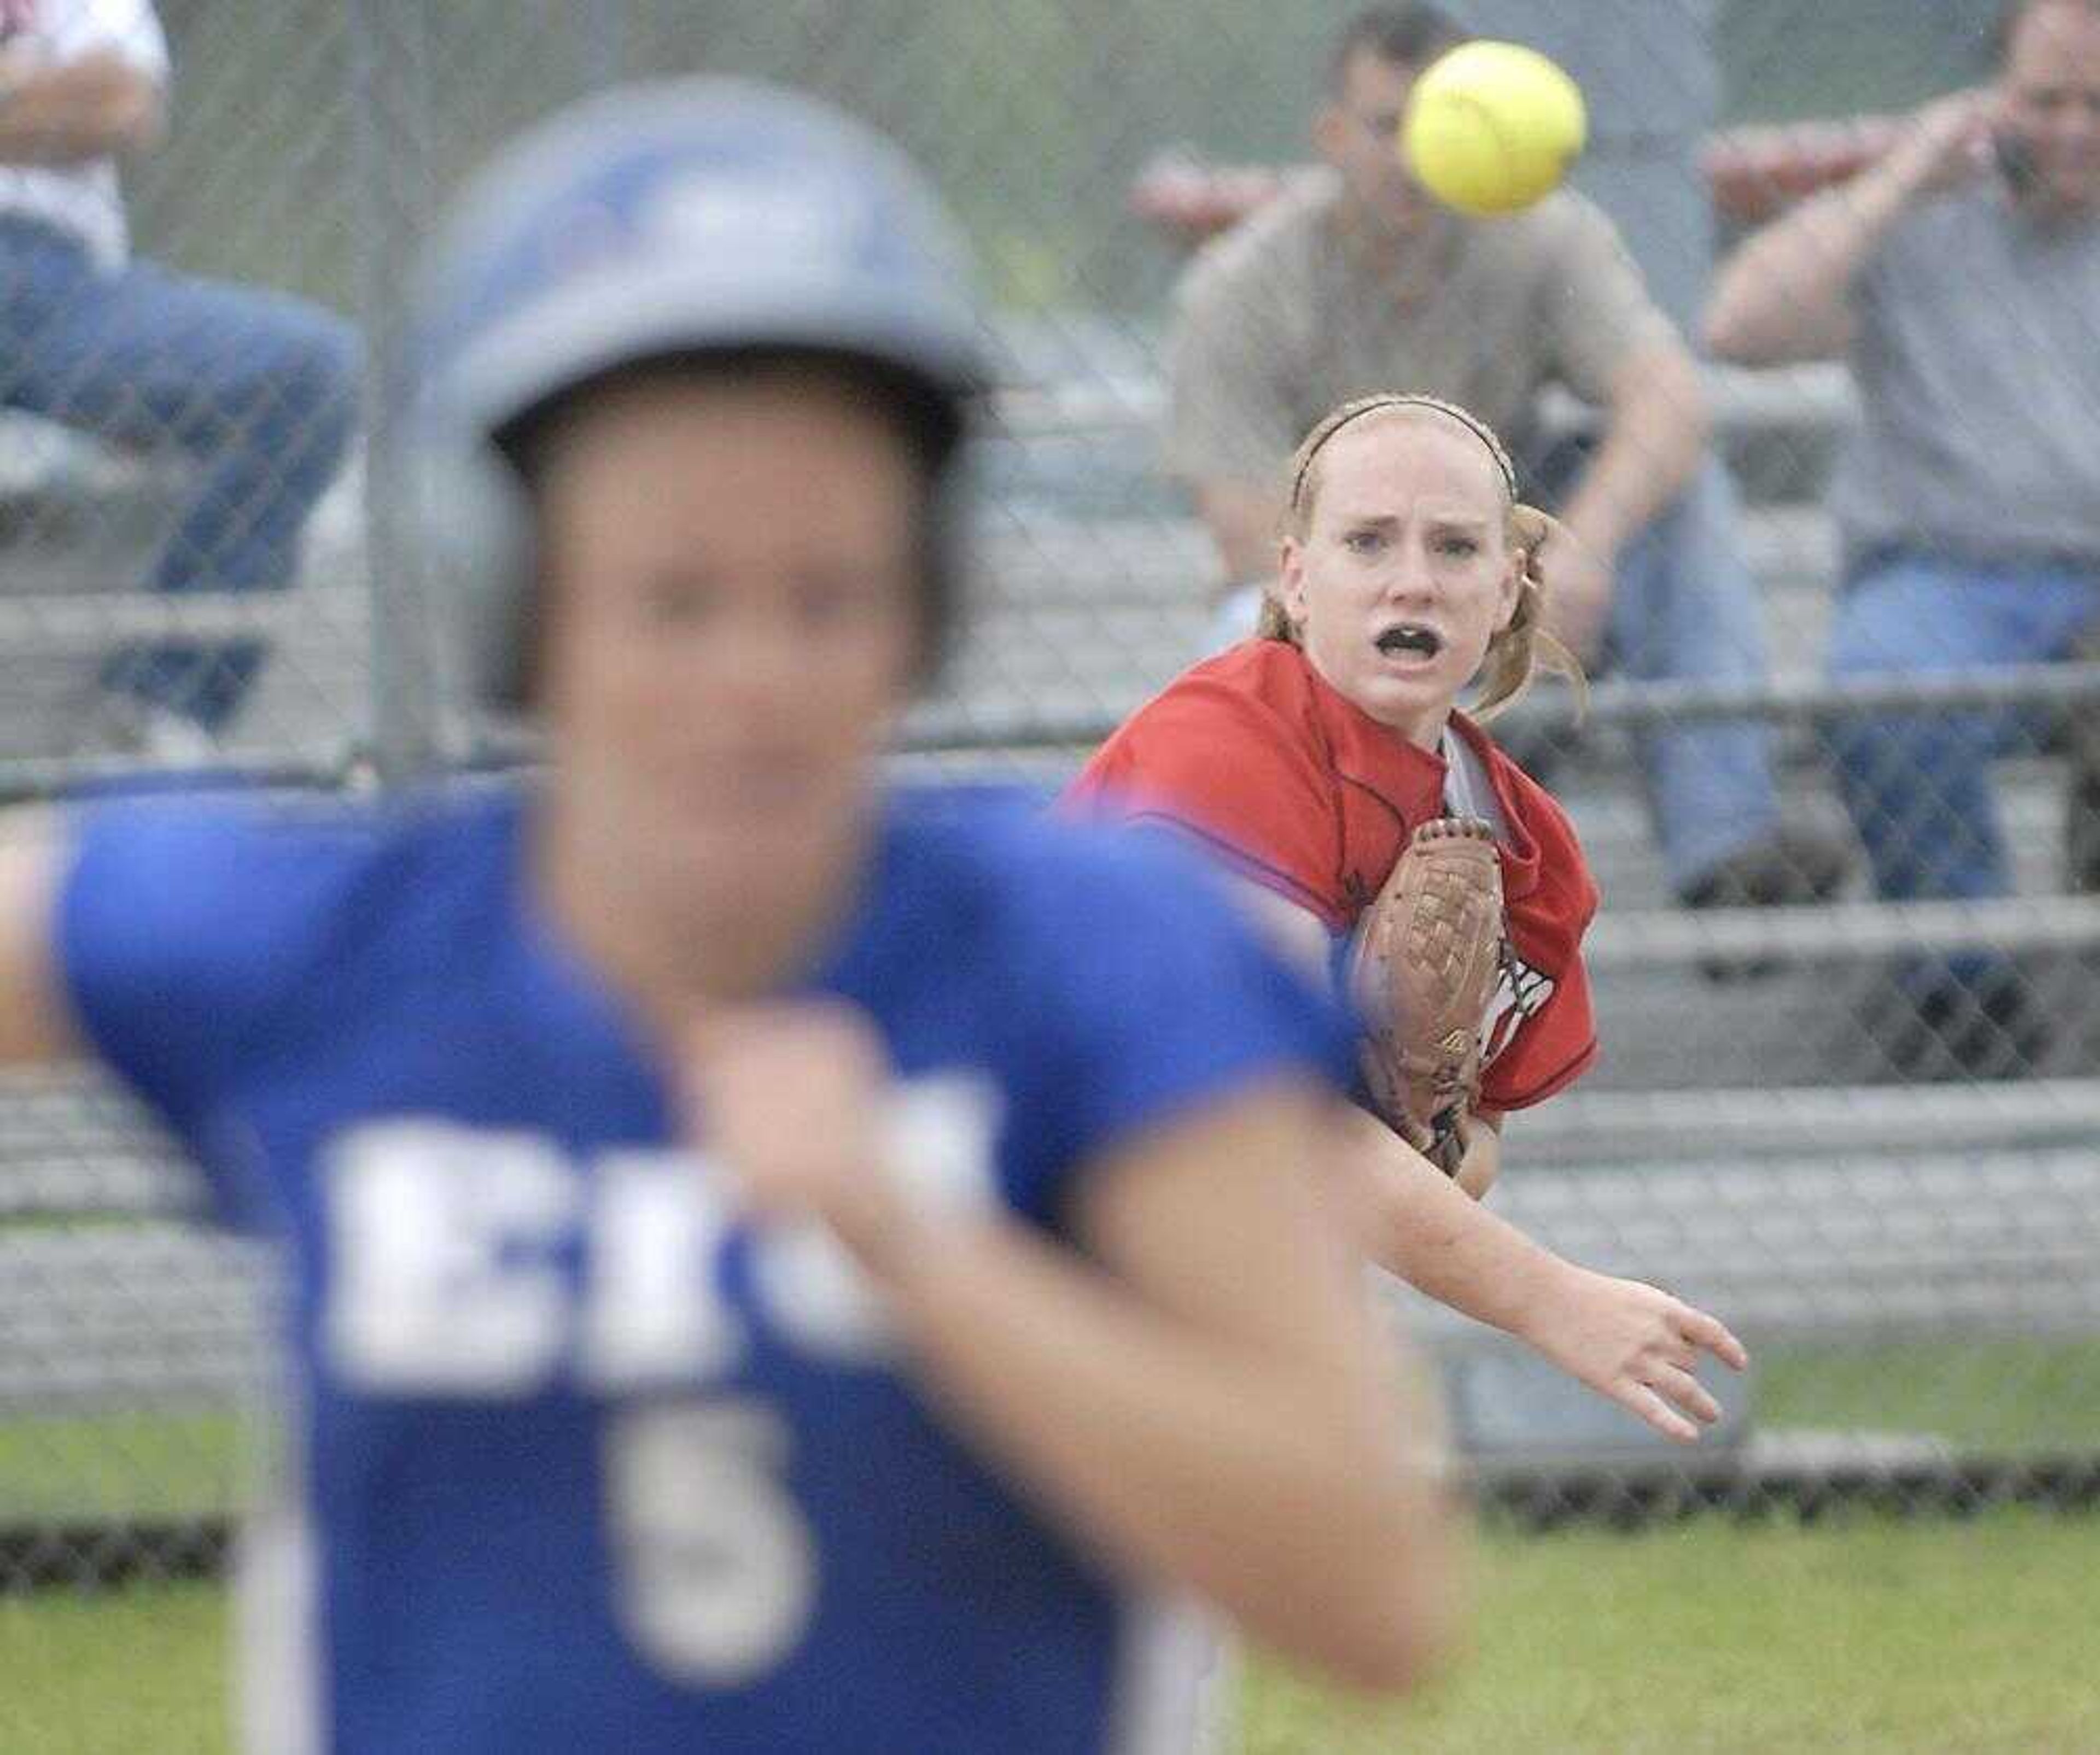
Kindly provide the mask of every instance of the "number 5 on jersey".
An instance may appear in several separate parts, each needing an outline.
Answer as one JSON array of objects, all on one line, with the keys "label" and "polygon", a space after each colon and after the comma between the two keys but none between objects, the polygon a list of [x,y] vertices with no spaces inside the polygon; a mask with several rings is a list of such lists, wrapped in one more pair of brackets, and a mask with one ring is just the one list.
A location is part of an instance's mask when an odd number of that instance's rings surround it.
[{"label": "number 5 on jersey", "polygon": [[713,1403],[680,1402],[615,1411],[607,1419],[602,1466],[618,1616],[629,1638],[653,1665],[674,1680],[696,1686],[733,1687],[755,1680],[781,1662],[799,1641],[810,1621],[818,1580],[816,1550],[807,1523],[782,1481],[788,1437],[779,1419],[756,1401],[728,1400]]}]

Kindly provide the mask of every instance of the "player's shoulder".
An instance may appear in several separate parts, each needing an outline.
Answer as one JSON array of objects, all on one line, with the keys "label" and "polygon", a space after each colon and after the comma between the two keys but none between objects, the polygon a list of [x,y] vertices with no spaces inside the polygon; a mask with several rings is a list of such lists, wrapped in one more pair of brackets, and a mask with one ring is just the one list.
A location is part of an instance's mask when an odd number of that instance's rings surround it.
[{"label": "player's shoulder", "polygon": [[[911,867],[880,915],[889,947],[881,1014],[907,1028],[932,1010],[972,1021],[969,1047],[1002,1087],[1011,1111],[1008,1135],[1024,1184],[1048,1186],[1144,1129],[1285,1067],[1344,1077],[1352,1033],[1335,999],[1276,955],[1229,892],[1223,869],[1171,834],[1068,819],[1041,811],[938,799],[907,800],[892,817],[890,865]],[[901,830],[910,858],[899,862],[893,844]]]},{"label": "player's shoulder", "polygon": [[964,816],[951,812],[933,827],[930,844],[946,868],[939,886],[921,887],[917,906],[939,906],[937,923],[920,912],[908,937],[941,946],[924,972],[953,999],[970,989],[1004,1015],[1024,996],[1032,1049],[1116,1043],[1136,1062],[1182,1060],[1198,1037],[1229,1054],[1264,1041],[1337,1070],[1344,1065],[1350,1031],[1338,1008],[1264,941],[1233,883],[1233,864],[1182,835],[1108,820],[1038,812]]},{"label": "player's shoulder", "polygon": [[901,882],[921,889],[979,896],[1001,902],[1037,900],[1043,890],[1123,884],[1146,866],[1147,855],[1127,838],[1059,816],[1035,794],[1019,788],[924,786],[897,787],[889,800],[887,834]]},{"label": "player's shoulder", "polygon": [[1312,665],[1301,648],[1284,639],[1256,637],[1242,641],[1217,654],[1207,664],[1220,681],[1249,697],[1277,705],[1295,706],[1311,700],[1316,692]]},{"label": "player's shoulder", "polygon": [[903,788],[892,795],[888,831],[897,884],[916,908],[937,910],[951,934],[1041,941],[1056,953],[1086,942],[1139,941],[1150,931],[1171,929],[1193,876],[1199,888],[1210,881],[1193,855],[1161,837],[1140,836],[1090,817],[1048,810],[1035,795],[945,788]]},{"label": "player's shoulder", "polygon": [[518,843],[526,809],[524,792],[514,783],[455,780],[408,792],[377,808],[348,807],[335,816],[286,828],[319,857],[330,858],[361,887],[436,904],[481,909],[496,889],[507,889],[516,871]]},{"label": "player's shoulder", "polygon": [[1224,720],[1286,725],[1308,721],[1319,695],[1309,663],[1299,648],[1286,641],[1257,636],[1242,640],[1187,668],[1156,698],[1154,705],[1169,705]]},{"label": "player's shoulder", "polygon": [[523,809],[521,793],[511,784],[451,781],[382,796],[334,793],[285,793],[244,788],[201,795],[149,795],[112,801],[103,808],[143,824],[156,822],[170,832],[184,828],[192,838],[239,843],[245,855],[345,869],[415,865],[453,858],[466,849],[504,840]]},{"label": "player's shoulder", "polygon": [[377,902],[369,917],[385,919],[390,901],[425,906],[485,875],[517,814],[516,796],[508,787],[436,787],[382,800],[336,795],[267,793],[247,788],[104,798],[76,813],[74,831],[82,865],[92,872],[114,865],[155,875],[170,890],[189,889],[211,899],[214,916],[253,929],[267,924],[283,929],[317,922],[333,911]]},{"label": "player's shoulder", "polygon": [[406,985],[461,966],[461,954],[508,914],[499,906],[497,814],[486,800],[468,805],[195,792],[96,800],[68,819],[68,853],[54,921],[53,949],[75,1010],[99,1053],[184,1126],[210,1091],[223,1096],[246,1075],[242,1049],[267,1042],[278,1047],[333,1032],[351,1005],[389,1005]]},{"label": "player's shoulder", "polygon": [[1312,757],[1319,739],[1317,694],[1302,654],[1286,642],[1257,637],[1239,642],[1185,670],[1120,725],[1088,765],[1088,775],[1113,778],[1132,765],[1156,778],[1163,767],[1178,769],[1193,760],[1207,769],[1226,770],[1256,753],[1269,758]]},{"label": "player's shoulder", "polygon": [[65,814],[73,840],[85,848],[111,848],[144,862],[162,861],[174,880],[197,866],[220,865],[244,883],[258,879],[264,868],[306,866],[319,867],[352,862],[369,847],[376,831],[377,815],[369,805],[352,804],[335,795],[274,792],[243,785],[217,786],[121,788],[75,800]]}]

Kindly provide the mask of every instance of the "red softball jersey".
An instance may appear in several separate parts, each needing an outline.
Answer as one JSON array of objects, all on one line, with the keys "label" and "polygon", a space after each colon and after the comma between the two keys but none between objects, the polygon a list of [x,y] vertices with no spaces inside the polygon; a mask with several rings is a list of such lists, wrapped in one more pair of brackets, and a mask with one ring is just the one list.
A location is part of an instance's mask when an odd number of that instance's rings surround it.
[{"label": "red softball jersey", "polygon": [[[1337,936],[1348,933],[1380,889],[1415,827],[1445,814],[1445,761],[1395,735],[1329,686],[1294,646],[1255,638],[1191,668],[1128,720],[1103,744],[1059,801],[1061,810],[1107,820],[1167,825],[1197,840],[1238,874],[1318,916]],[[1568,1086],[1597,1056],[1595,1018],[1580,941],[1598,906],[1598,891],[1566,813],[1471,720],[1454,711],[1450,724],[1479,757],[1508,829],[1500,849],[1506,902],[1504,981],[1489,1014],[1481,1107],[1501,1112],[1536,1104]]]}]

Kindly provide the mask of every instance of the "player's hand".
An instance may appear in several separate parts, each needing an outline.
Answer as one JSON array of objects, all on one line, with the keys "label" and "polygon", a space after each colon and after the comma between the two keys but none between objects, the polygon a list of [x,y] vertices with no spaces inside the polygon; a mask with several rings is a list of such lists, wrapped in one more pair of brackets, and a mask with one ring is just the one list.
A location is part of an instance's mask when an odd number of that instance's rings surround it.
[{"label": "player's hand", "polygon": [[1546,531],[1533,549],[1533,567],[1542,589],[1546,627],[1586,666],[1595,663],[1601,651],[1615,584],[1612,558],[1574,533],[1564,521],[1540,514]]},{"label": "player's hand", "polygon": [[915,1215],[883,1158],[884,1118],[893,1091],[886,1054],[872,1024],[856,1009],[841,1003],[761,1003],[718,1013],[695,1026],[688,1039],[685,1071],[690,1136],[721,1168],[748,1214],[760,1222],[814,1220],[828,1227],[857,1255],[872,1263],[889,1259],[914,1226]]},{"label": "player's hand", "polygon": [[1718,1321],[1652,1285],[1570,1266],[1568,1278],[1539,1312],[1529,1338],[1554,1362],[1583,1383],[1633,1412],[1663,1435],[1683,1443],[1692,1443],[1721,1415],[1718,1404],[1693,1374],[1700,1353],[1706,1352],[1739,1372],[1748,1365],[1748,1354],[1739,1340]]}]

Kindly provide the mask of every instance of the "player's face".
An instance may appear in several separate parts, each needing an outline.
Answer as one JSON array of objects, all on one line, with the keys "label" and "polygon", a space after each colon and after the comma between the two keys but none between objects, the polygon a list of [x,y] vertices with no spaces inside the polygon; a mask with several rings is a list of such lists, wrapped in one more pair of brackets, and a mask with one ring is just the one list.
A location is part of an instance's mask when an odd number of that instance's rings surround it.
[{"label": "player's face", "polygon": [[1424,747],[1435,747],[1455,699],[1479,669],[1493,635],[1507,625],[1516,605],[1519,563],[1508,542],[1507,497],[1498,465],[1478,437],[1436,414],[1370,417],[1339,433],[1318,456],[1316,496],[1305,537],[1284,544],[1281,582],[1283,600],[1310,664],[1334,687],[1368,715]]},{"label": "player's face", "polygon": [[1370,51],[1358,51],[1347,63],[1340,84],[1318,121],[1315,134],[1322,154],[1342,174],[1351,205],[1359,217],[1384,232],[1399,235],[1415,229],[1436,211],[1434,202],[1408,170],[1399,147],[1399,130],[1418,68],[1388,60]]},{"label": "player's face", "polygon": [[654,378],[605,392],[577,412],[551,445],[539,478],[546,620],[537,684],[562,804],[646,868],[677,871],[717,902],[748,887],[761,907],[769,879],[836,866],[841,837],[857,834],[876,752],[906,695],[917,648],[923,481],[919,464],[893,430],[835,380],[813,372],[718,381]]},{"label": "player's face", "polygon": [[2004,118],[2033,175],[2028,201],[2039,209],[2066,214],[2100,210],[2100,12],[2077,0],[2049,0],[2027,12],[2013,33],[2000,84]]}]

